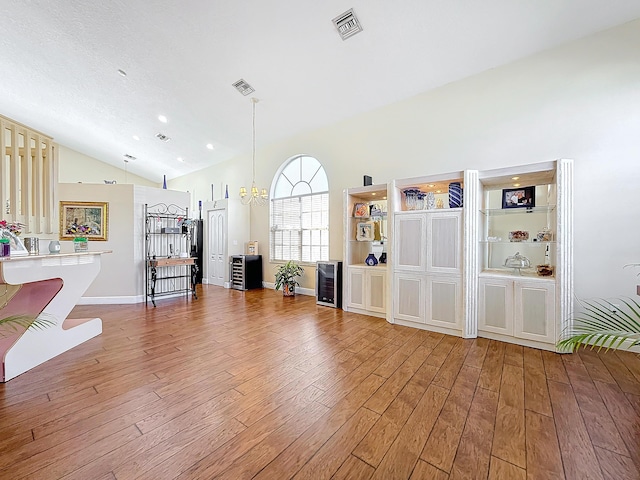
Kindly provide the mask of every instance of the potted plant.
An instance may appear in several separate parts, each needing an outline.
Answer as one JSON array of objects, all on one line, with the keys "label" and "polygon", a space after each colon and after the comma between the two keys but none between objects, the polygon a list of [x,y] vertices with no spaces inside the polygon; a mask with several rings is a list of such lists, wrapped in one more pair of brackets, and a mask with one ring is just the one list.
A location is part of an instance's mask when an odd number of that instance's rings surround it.
[{"label": "potted plant", "polygon": [[283,296],[291,296],[295,295],[295,287],[299,284],[296,279],[300,276],[304,274],[304,270],[300,265],[290,259],[287,263],[277,266],[275,277],[275,289],[279,290],[282,286],[283,290]]},{"label": "potted plant", "polygon": [[561,339],[557,344],[561,350],[575,352],[580,346],[587,347],[609,348],[632,347],[640,345],[640,304],[632,299],[621,298],[614,301],[604,300],[582,301],[583,311],[573,319],[572,326],[564,332]]}]

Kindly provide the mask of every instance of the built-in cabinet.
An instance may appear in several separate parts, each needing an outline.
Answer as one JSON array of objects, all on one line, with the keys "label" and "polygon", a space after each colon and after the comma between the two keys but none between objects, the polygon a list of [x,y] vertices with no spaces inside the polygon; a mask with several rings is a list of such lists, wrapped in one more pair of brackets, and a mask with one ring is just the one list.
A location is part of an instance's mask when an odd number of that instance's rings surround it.
[{"label": "built-in cabinet", "polygon": [[344,241],[343,290],[343,308],[348,311],[386,318],[387,314],[388,294],[387,264],[388,258],[387,246],[391,236],[388,230],[388,216],[387,185],[373,185],[346,190],[344,194],[344,227],[345,237]]},{"label": "built-in cabinet", "polygon": [[382,267],[365,267],[351,266],[348,270],[349,295],[347,303],[348,307],[352,309],[358,309],[373,313],[386,314],[386,268]]},{"label": "built-in cabinet", "polygon": [[[571,315],[573,300],[572,286],[573,278],[572,252],[573,206],[572,192],[573,163],[570,159],[483,171],[476,170],[393,181],[385,187],[369,186],[345,191],[345,309],[377,316],[385,315],[389,322],[472,338],[479,336],[545,349],[552,350]],[[388,214],[380,218],[385,234],[381,240],[361,241],[358,230],[364,220],[354,213],[362,203],[371,206],[375,196],[385,199]],[[383,243],[388,254],[386,267],[369,267],[362,262]],[[463,206],[449,205],[448,192],[450,184],[463,190]]]},{"label": "built-in cabinet", "polygon": [[553,281],[529,279],[515,279],[500,277],[483,276],[479,279],[478,328],[480,335],[491,338],[504,339],[504,336],[544,343],[554,343],[556,338],[555,291],[555,285]]},{"label": "built-in cabinet", "polygon": [[430,326],[439,331],[460,335],[462,322],[462,264],[461,260],[462,224],[462,209],[440,209],[431,211],[409,212],[394,212],[393,285],[393,317],[396,322],[422,328]]}]

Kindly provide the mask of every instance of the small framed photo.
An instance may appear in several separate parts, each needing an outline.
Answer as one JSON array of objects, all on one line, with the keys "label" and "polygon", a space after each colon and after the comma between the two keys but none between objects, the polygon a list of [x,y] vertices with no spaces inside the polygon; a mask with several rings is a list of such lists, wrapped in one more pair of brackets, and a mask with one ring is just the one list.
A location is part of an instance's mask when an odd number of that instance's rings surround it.
[{"label": "small framed photo", "polygon": [[108,238],[108,202],[78,202],[60,201],[60,240],[72,240],[76,237],[82,236],[91,240],[106,241]]},{"label": "small framed photo", "polygon": [[366,204],[362,203],[355,203],[354,208],[354,214],[353,212],[354,217],[365,217],[369,215],[369,210]]},{"label": "small framed photo", "polygon": [[502,209],[519,208],[528,208],[535,207],[535,186],[530,186],[526,187],[523,187],[511,189],[502,189]]},{"label": "small framed photo", "polygon": [[357,229],[356,240],[361,241],[374,241],[374,226],[372,222],[359,222],[357,225]]}]

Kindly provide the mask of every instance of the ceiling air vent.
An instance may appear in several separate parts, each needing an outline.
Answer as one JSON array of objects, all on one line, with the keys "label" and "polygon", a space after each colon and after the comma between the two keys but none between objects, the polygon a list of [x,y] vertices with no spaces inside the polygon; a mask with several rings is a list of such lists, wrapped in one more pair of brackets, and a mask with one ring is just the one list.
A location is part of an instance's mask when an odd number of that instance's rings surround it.
[{"label": "ceiling air vent", "polygon": [[124,156],[127,161],[132,160],[130,161],[136,160],[136,157],[133,156],[129,154],[124,154]]},{"label": "ceiling air vent", "polygon": [[160,140],[164,142],[168,142],[170,139],[170,137],[161,133],[158,133],[154,136]]},{"label": "ceiling air vent", "polygon": [[231,85],[235,88],[243,95],[246,96],[255,91],[254,88],[249,85],[245,80],[241,79]]},{"label": "ceiling air vent", "polygon": [[345,40],[350,37],[362,31],[363,29],[354,13],[353,9],[351,9],[346,12],[340,15],[332,20],[338,31],[343,40]]}]

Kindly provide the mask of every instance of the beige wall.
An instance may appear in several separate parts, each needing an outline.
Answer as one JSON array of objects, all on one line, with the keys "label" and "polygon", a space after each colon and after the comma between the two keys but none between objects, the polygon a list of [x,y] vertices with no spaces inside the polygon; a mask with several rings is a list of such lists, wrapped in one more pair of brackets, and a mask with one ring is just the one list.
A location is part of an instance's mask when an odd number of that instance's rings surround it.
[{"label": "beige wall", "polygon": [[60,144],[59,149],[59,183],[91,183],[104,184],[104,180],[111,181],[115,180],[119,184],[134,184],[154,187],[158,187],[159,185],[142,177],[126,172],[124,170],[105,163],[64,146]]},{"label": "beige wall", "polygon": [[[81,201],[108,202],[108,241],[90,241],[89,250],[110,250],[114,252],[103,256],[101,270],[98,276],[83,296],[88,297],[113,297],[133,295],[136,290],[136,277],[131,270],[134,258],[132,226],[134,221],[133,198],[133,185],[102,185],[79,183],[66,184],[62,182],[59,186],[59,201]],[[73,251],[72,241],[61,241],[61,251]]]},{"label": "beige wall", "polygon": [[[640,205],[635,198],[640,179],[640,144],[636,139],[640,126],[640,49],[640,20],[622,26],[472,77],[315,131],[300,134],[257,151],[256,181],[259,186],[269,186],[280,165],[293,155],[303,153],[315,156],[327,170],[331,192],[330,255],[333,260],[342,258],[342,189],[362,185],[363,174],[371,175],[375,183],[385,183],[389,180],[468,169],[488,169],[565,158],[575,158],[575,292],[578,297],[635,295],[636,272],[623,268],[624,264],[640,261],[637,245]],[[240,186],[251,183],[250,155],[246,155],[170,182],[170,188],[200,192],[210,191],[210,184],[228,183],[230,195],[236,195]],[[260,241],[262,252],[268,252],[269,230],[268,208],[253,208],[251,216],[251,238]],[[313,276],[310,268],[302,283],[310,289],[313,285]],[[274,268],[265,263],[265,281],[274,281],[269,276]],[[194,200],[210,198],[196,193]]]}]

